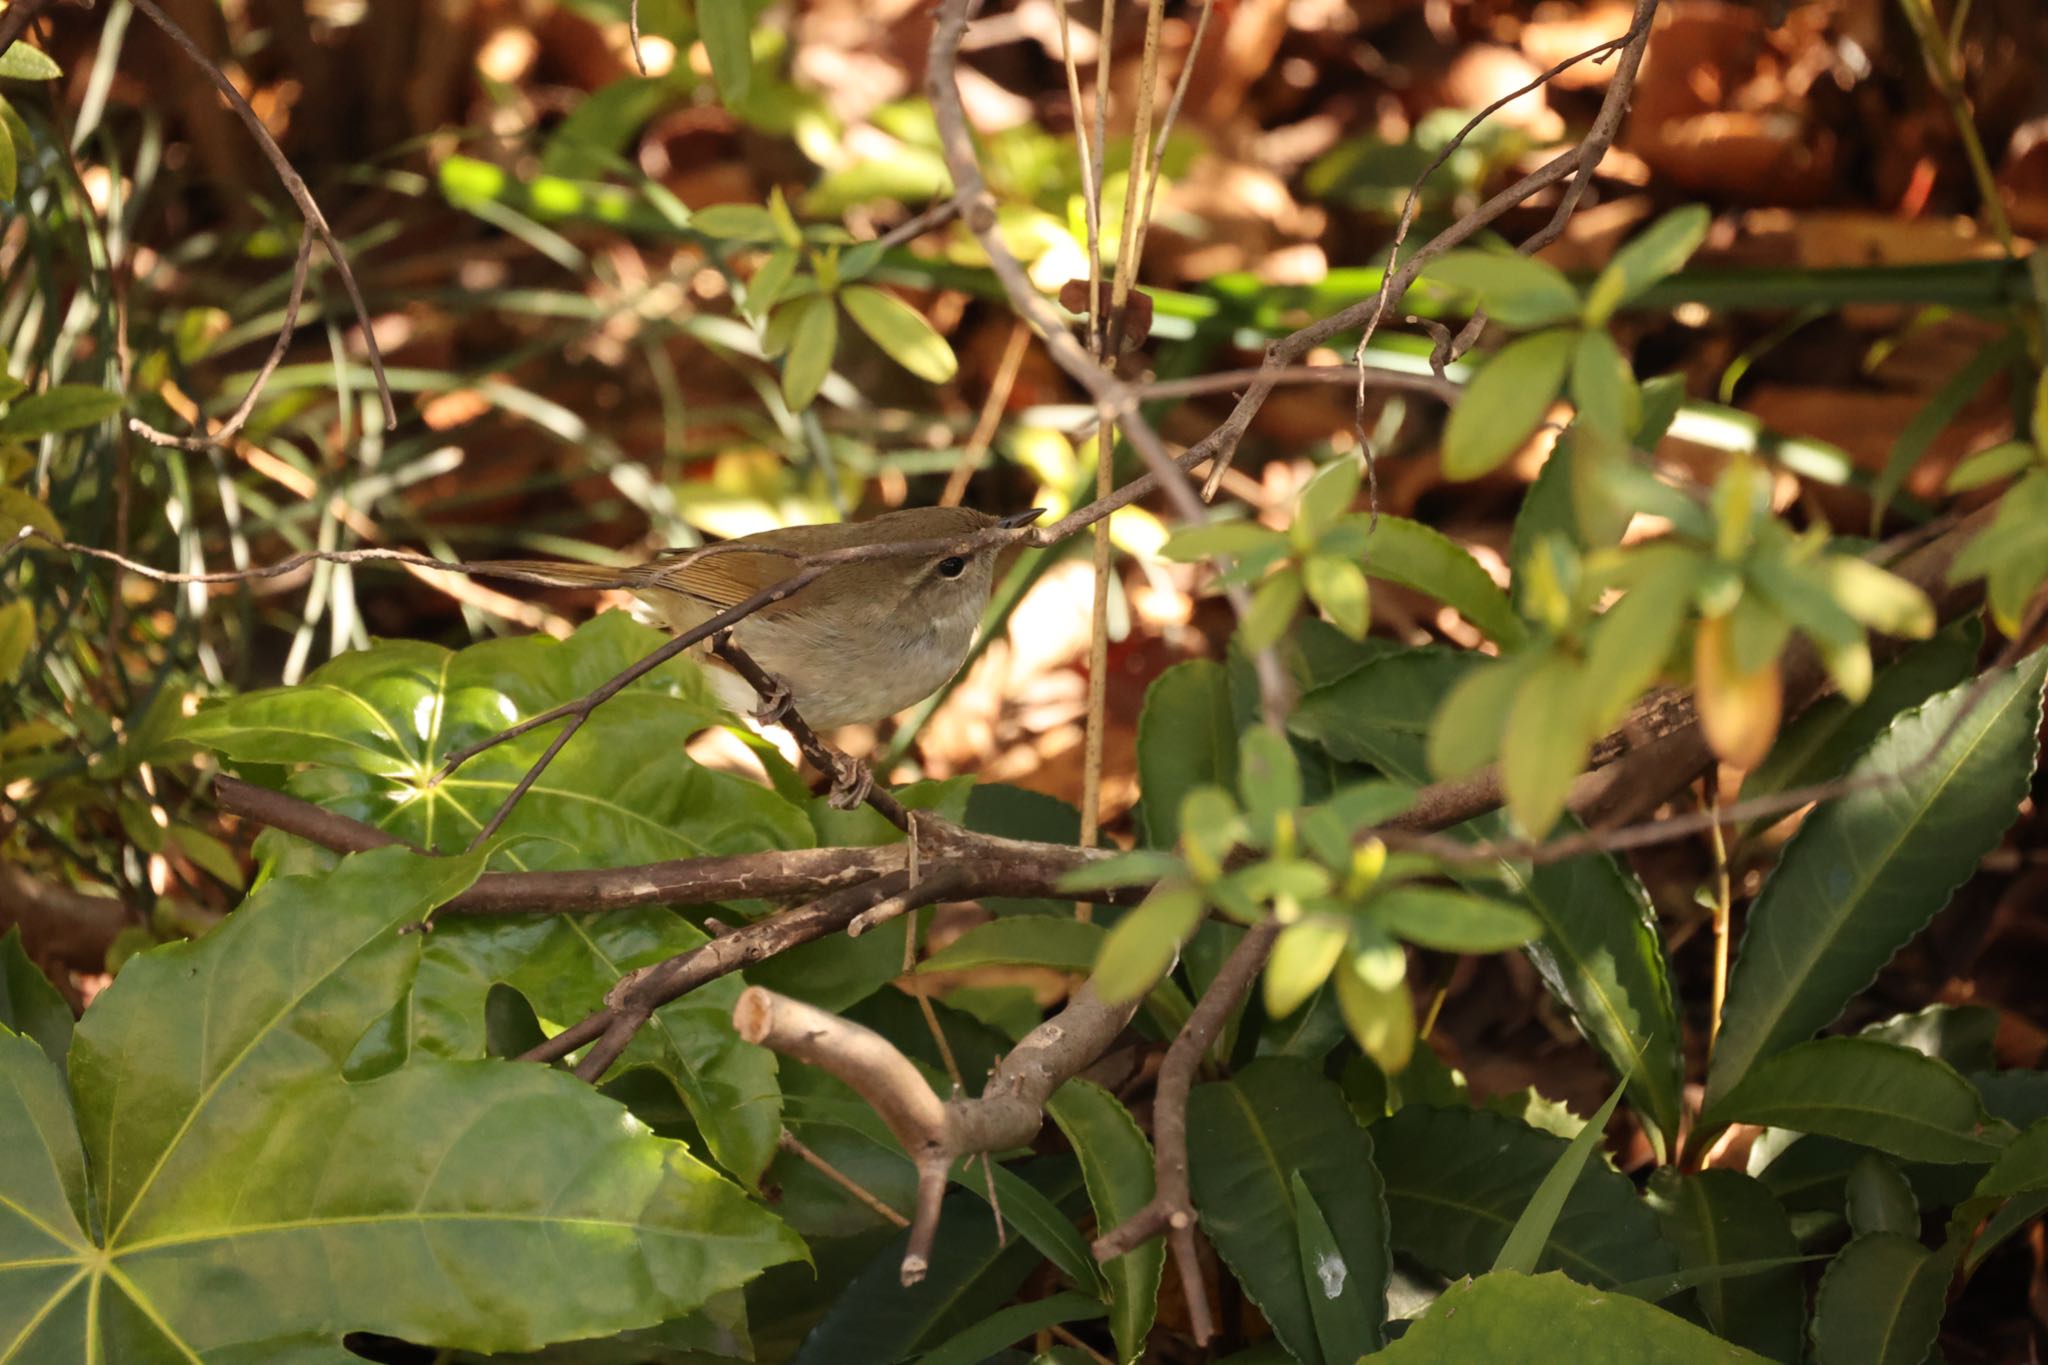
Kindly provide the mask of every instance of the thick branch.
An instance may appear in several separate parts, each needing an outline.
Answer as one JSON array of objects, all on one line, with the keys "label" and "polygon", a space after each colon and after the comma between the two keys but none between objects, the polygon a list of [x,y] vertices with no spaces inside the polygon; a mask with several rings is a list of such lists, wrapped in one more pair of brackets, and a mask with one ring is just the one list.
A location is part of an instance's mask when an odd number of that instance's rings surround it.
[{"label": "thick branch", "polygon": [[84,972],[106,971],[106,954],[117,934],[133,920],[121,901],[110,897],[91,895],[41,880],[13,864],[0,859],[0,934],[12,926],[20,929],[24,948],[32,959],[49,959]]}]

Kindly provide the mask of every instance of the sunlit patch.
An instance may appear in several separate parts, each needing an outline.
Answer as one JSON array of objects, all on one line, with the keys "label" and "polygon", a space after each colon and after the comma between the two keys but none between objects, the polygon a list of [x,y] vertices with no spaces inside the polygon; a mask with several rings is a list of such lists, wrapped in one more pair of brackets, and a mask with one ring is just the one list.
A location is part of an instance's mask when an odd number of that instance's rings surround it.
[{"label": "sunlit patch", "polygon": [[421,739],[426,739],[434,733],[437,727],[441,708],[441,698],[437,695],[425,695],[417,700],[412,711],[412,722],[415,733]]},{"label": "sunlit patch", "polygon": [[499,693],[497,700],[497,708],[500,718],[508,724],[515,723],[520,719],[516,708],[509,697]]},{"label": "sunlit patch", "polygon": [[1325,1298],[1333,1300],[1341,1296],[1348,1274],[1348,1267],[1340,1255],[1328,1253],[1317,1256],[1315,1267]]}]

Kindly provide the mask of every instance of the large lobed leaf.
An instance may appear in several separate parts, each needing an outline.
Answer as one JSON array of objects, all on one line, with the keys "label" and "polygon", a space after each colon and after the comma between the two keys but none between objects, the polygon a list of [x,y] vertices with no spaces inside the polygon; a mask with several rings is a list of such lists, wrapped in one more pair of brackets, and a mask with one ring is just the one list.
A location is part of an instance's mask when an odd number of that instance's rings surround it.
[{"label": "large lobed leaf", "polygon": [[1500,1272],[1450,1286],[1400,1341],[1368,1359],[1388,1365],[1437,1365],[1448,1362],[1485,1362],[1489,1365],[1550,1365],[1567,1361],[1587,1365],[1761,1365],[1762,1357],[1720,1340],[1681,1318],[1624,1295],[1600,1292],[1555,1274],[1532,1276]]},{"label": "large lobed leaf", "polygon": [[673,1142],[654,1137],[617,1105],[561,1073],[508,1063],[419,1060],[360,1085],[340,1074],[354,1043],[402,997],[419,956],[421,936],[403,931],[472,881],[481,861],[384,849],[346,859],[327,877],[276,879],[205,940],[159,948],[133,959],[78,1025],[69,1057],[74,1126],[57,1072],[25,1041],[0,1039],[0,1120],[9,1152],[35,1155],[0,1166],[0,1206],[21,1211],[26,1225],[0,1223],[0,1342],[22,1359],[341,1359],[339,1335],[360,1329],[478,1350],[513,1350],[670,1320],[804,1250],[792,1234]]},{"label": "large lobed leaf", "polygon": [[[1752,908],[1732,979],[1706,1088],[1709,1106],[1731,1092],[1759,1061],[1813,1035],[1832,1020],[1910,938],[1928,923],[2013,822],[2033,769],[2048,651],[2038,651],[1973,698],[1971,683],[1959,684],[1895,720],[1850,772],[1851,779],[1880,781],[1820,807],[1795,835]],[[1920,761],[1954,724],[1958,726],[1931,762]]]}]

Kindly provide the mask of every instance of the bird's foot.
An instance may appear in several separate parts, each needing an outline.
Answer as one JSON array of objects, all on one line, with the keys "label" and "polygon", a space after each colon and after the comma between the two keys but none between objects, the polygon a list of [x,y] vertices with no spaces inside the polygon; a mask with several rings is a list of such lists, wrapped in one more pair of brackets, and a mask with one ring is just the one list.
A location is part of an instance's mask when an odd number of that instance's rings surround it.
[{"label": "bird's foot", "polygon": [[787,682],[777,675],[769,674],[770,689],[761,695],[759,706],[750,713],[753,720],[764,725],[776,725],[784,722],[793,711],[793,693]]},{"label": "bird's foot", "polygon": [[835,810],[851,810],[860,806],[873,790],[874,779],[866,764],[846,754],[835,751],[832,755],[831,774],[832,781],[828,796],[829,803]]}]

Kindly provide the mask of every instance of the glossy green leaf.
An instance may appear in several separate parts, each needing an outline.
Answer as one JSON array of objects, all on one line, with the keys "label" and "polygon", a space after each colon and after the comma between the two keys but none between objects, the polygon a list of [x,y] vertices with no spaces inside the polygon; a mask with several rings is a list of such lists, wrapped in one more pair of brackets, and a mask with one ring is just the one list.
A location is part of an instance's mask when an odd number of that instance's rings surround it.
[{"label": "glossy green leaf", "polygon": [[[1067,1081],[1054,1095],[1046,1112],[1060,1128],[1078,1156],[1098,1227],[1106,1229],[1120,1225],[1151,1201],[1154,1191],[1153,1149],[1122,1104],[1098,1085],[1079,1078]],[[1101,1266],[1110,1288],[1110,1317],[1119,1359],[1127,1365],[1139,1359],[1154,1320],[1165,1253],[1164,1241],[1155,1238]]]},{"label": "glossy green leaf", "polygon": [[45,974],[27,957],[19,926],[11,926],[0,937],[0,1025],[37,1043],[55,1066],[64,1066],[74,1025],[71,1008]]},{"label": "glossy green leaf", "polygon": [[[365,1083],[344,1083],[340,1065],[365,1030],[385,1016],[409,984],[424,936],[403,931],[475,878],[480,858],[427,859],[396,847],[353,856],[319,877],[275,879],[206,938],[137,955],[75,1030],[68,1068],[97,1211],[92,1241],[45,1216],[60,1246],[41,1267],[0,1266],[0,1315],[25,1314],[0,1330],[32,1359],[41,1343],[93,1332],[111,1357],[275,1359],[316,1348],[336,1357],[342,1331],[365,1330],[478,1350],[518,1350],[677,1318],[803,1248],[786,1230],[672,1142],[652,1137],[617,1105],[564,1074],[539,1067],[420,1060]],[[84,1179],[59,1173],[76,1170],[77,1137],[54,1131],[46,1099],[0,1103],[0,1124],[35,1122],[46,1160],[0,1166],[0,1206],[47,1208],[56,1188],[69,1187],[73,1215],[83,1212]]]},{"label": "glossy green leaf", "polygon": [[[1385,1181],[1395,1249],[1446,1278],[1481,1273],[1493,1264],[1538,1187],[1569,1147],[1567,1141],[1493,1112],[1410,1103],[1372,1128],[1379,1170]],[[1590,1162],[1578,1177],[1543,1243],[1537,1262],[1539,1269],[1560,1269],[1584,1283],[1610,1288],[1675,1269],[1675,1255],[1659,1234],[1654,1215],[1638,1197],[1632,1183],[1603,1162]]]},{"label": "glossy green leaf", "polygon": [[28,80],[50,80],[60,78],[63,70],[41,50],[17,41],[0,54],[0,78]]},{"label": "glossy green leaf", "polygon": [[1588,292],[1586,320],[1592,326],[1602,325],[1614,310],[1682,267],[1704,239],[1712,219],[1705,206],[1689,205],[1666,214],[1618,250]]},{"label": "glossy green leaf", "polygon": [[699,36],[705,47],[722,101],[728,109],[734,109],[748,99],[751,86],[752,64],[750,26],[752,7],[738,0],[696,0],[694,8]]},{"label": "glossy green leaf", "polygon": [[1192,660],[1169,667],[1147,689],[1137,728],[1137,762],[1144,805],[1147,842],[1157,848],[1172,848],[1180,837],[1179,814],[1182,801],[1196,787],[1212,784],[1236,789],[1238,742],[1225,666],[1212,661]]},{"label": "glossy green leaf", "polygon": [[[1191,1184],[1205,1232],[1290,1353],[1311,1365],[1338,1358],[1324,1355],[1312,1294],[1351,1302],[1323,1305],[1325,1319],[1340,1308],[1348,1321],[1369,1321],[1377,1345],[1391,1263],[1387,1249],[1386,1216],[1369,1135],[1359,1126],[1338,1088],[1297,1058],[1265,1058],[1224,1081],[1197,1086],[1189,1100],[1188,1136]],[[1301,1258],[1302,1234],[1293,1192],[1297,1178],[1310,1190],[1336,1257],[1317,1260],[1312,1283]]]},{"label": "glossy green leaf", "polygon": [[1479,370],[1452,411],[1443,438],[1443,469],[1446,477],[1455,480],[1475,479],[1493,470],[1524,444],[1557,397],[1576,343],[1574,332],[1560,328],[1525,337],[1504,348]]},{"label": "glossy green leaf", "polygon": [[1370,576],[1409,587],[1452,607],[1496,643],[1509,649],[1526,639],[1526,629],[1515,614],[1506,595],[1470,553],[1435,529],[1410,519],[1384,514],[1369,539],[1364,569]]},{"label": "glossy green leaf", "polygon": [[1012,915],[975,926],[920,963],[917,970],[922,973],[955,971],[994,965],[1036,965],[1063,971],[1087,972],[1093,968],[1108,932],[1100,925],[1061,916],[1039,915]]},{"label": "glossy green leaf", "polygon": [[1812,1334],[1815,1365],[1923,1365],[1935,1343],[1957,1257],[1953,1250],[1930,1252],[1915,1239],[1894,1233],[1876,1233],[1856,1238],[1833,1259],[1823,1277],[1815,1301]]},{"label": "glossy green leaf", "polygon": [[1764,1358],[1716,1338],[1697,1326],[1635,1298],[1596,1290],[1557,1275],[1492,1274],[1454,1284],[1437,1298],[1401,1339],[1369,1359],[1376,1365],[1448,1365],[1452,1362],[1486,1362],[1490,1365],[1549,1365],[1566,1360],[1579,1365],[1763,1365]]},{"label": "glossy green leaf", "polygon": [[1383,1305],[1352,1283],[1349,1263],[1303,1174],[1296,1170],[1290,1176],[1301,1270],[1318,1338],[1326,1360],[1353,1361],[1381,1342]]},{"label": "glossy green leaf", "polygon": [[1569,386],[1579,422],[1599,429],[1604,440],[1624,441],[1641,419],[1641,401],[1631,365],[1608,333],[1594,328],[1581,334],[1573,360]]},{"label": "glossy green leaf", "polygon": [[2024,1193],[2048,1190],[2048,1118],[2032,1124],[2001,1151],[1995,1163],[1979,1184],[1975,1193],[1986,1198],[2004,1198]]},{"label": "glossy green leaf", "polygon": [[1248,519],[1235,520],[1211,520],[1177,529],[1161,551],[1163,557],[1178,562],[1194,562],[1219,554],[1241,559],[1281,554],[1287,550],[1287,535]]},{"label": "glossy green leaf", "polygon": [[1181,860],[1163,850],[1137,849],[1118,853],[1081,865],[1061,875],[1057,886],[1063,891],[1080,892],[1145,885],[1184,870]]},{"label": "glossy green leaf", "polygon": [[1879,1232],[1891,1232],[1918,1239],[1920,1226],[1920,1203],[1911,1185],[1895,1163],[1875,1152],[1865,1152],[1852,1167],[1845,1185],[1846,1216],[1850,1229],[1857,1235]]},{"label": "glossy green leaf", "polygon": [[85,428],[98,424],[121,410],[124,402],[120,394],[87,385],[64,384],[15,400],[0,417],[0,439],[27,439]]},{"label": "glossy green leaf", "polygon": [[1476,295],[1481,307],[1504,326],[1520,331],[1567,320],[1579,313],[1581,302],[1578,292],[1558,268],[1536,258],[1511,253],[1467,249],[1448,252],[1426,267],[1422,278],[1447,284]]},{"label": "glossy green leaf", "polygon": [[1624,1086],[1617,1086],[1610,1096],[1567,1145],[1533,1191],[1503,1243],[1491,1269],[1533,1275],[1565,1204],[1583,1174],[1589,1157],[1603,1143],[1606,1128],[1622,1096]]},{"label": "glossy green leaf", "polygon": [[[522,995],[552,1032],[603,1007],[606,994],[626,973],[707,943],[707,935],[664,907],[631,907],[595,915],[568,914],[501,920],[457,916],[437,926],[423,952],[405,1022],[415,1050],[459,1060],[486,1056],[486,999],[493,986],[508,986]],[[745,983],[735,974],[705,984],[656,1011],[607,1075],[649,1066],[671,1080],[717,1163],[751,1186],[774,1154],[782,1124],[776,1060],[766,1049],[740,1041],[732,1025],[732,1010]]]},{"label": "glossy green leaf", "polygon": [[1458,953],[1491,953],[1522,947],[1542,934],[1542,923],[1526,910],[1505,902],[1447,888],[1403,884],[1375,894],[1367,906],[1370,917],[1390,933],[1423,947]]},{"label": "glossy green leaf", "polygon": [[1701,1120],[1702,1130],[1739,1121],[1841,1138],[1909,1160],[1942,1163],[1988,1162],[1996,1158],[2002,1139],[1987,1130],[1989,1120],[1973,1087],[1949,1066],[1904,1047],[1860,1037],[1828,1037],[1788,1048],[1751,1067],[1744,1079],[1710,1103]]},{"label": "glossy green leaf", "polygon": [[[1731,982],[1708,1084],[1708,1105],[1730,1092],[1760,1060],[1811,1035],[1830,1022],[1906,941],[1923,928],[2012,823],[2031,776],[2048,652],[2037,652],[1975,699],[1970,684],[1959,685],[1896,719],[1852,770],[1852,777],[1897,778],[1828,803],[1807,818],[1753,905]],[[1959,726],[1933,761],[1920,765],[1924,755],[1960,717]]]},{"label": "glossy green leaf", "polygon": [[837,296],[857,325],[892,359],[921,379],[934,384],[947,382],[957,373],[958,363],[950,345],[933,328],[922,314],[894,295],[868,285],[848,285]]},{"label": "glossy green leaf", "polygon": [[[1668,1167],[1653,1175],[1647,1195],[1666,1241],[1677,1250],[1681,1271],[1704,1276],[1691,1292],[1708,1323],[1723,1338],[1776,1361],[1797,1361],[1804,1340],[1805,1289],[1793,1260],[1800,1250],[1785,1212],[1767,1188],[1751,1176],[1722,1168],[1684,1174]],[[1744,1274],[1743,1267],[1776,1261],[1788,1263]]]},{"label": "glossy green leaf", "polygon": [[818,294],[790,300],[775,311],[779,321],[787,314],[786,326],[789,343],[782,370],[782,393],[793,412],[809,408],[829,374],[837,346],[838,316],[834,301],[829,296]]}]

